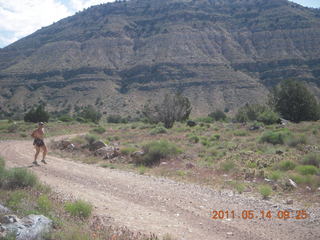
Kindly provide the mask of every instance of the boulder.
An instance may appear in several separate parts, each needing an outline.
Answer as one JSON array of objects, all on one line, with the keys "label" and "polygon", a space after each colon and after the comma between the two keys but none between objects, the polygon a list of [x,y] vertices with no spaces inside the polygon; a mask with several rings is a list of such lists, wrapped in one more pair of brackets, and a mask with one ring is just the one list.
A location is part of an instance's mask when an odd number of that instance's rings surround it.
[{"label": "boulder", "polygon": [[100,141],[97,141],[93,143],[90,145],[90,149],[91,151],[95,151],[102,148],[107,147],[107,146],[103,141],[99,140]]},{"label": "boulder", "polygon": [[187,126],[192,127],[196,126],[198,124],[194,121],[190,120],[187,121]]},{"label": "boulder", "polygon": [[7,208],[0,204],[0,215],[9,214],[11,211]]},{"label": "boulder", "polygon": [[30,215],[19,220],[16,216],[12,216],[7,219],[10,219],[14,221],[9,223],[0,224],[0,236],[2,235],[3,237],[9,234],[15,233],[16,236],[16,240],[42,240],[44,235],[51,231],[52,225],[52,221],[44,216],[40,215]]},{"label": "boulder", "polygon": [[120,155],[120,153],[119,148],[117,148],[110,146],[106,146],[101,148],[100,148],[95,151],[94,154],[95,156],[99,156],[104,158],[105,159],[111,159],[116,157]]}]

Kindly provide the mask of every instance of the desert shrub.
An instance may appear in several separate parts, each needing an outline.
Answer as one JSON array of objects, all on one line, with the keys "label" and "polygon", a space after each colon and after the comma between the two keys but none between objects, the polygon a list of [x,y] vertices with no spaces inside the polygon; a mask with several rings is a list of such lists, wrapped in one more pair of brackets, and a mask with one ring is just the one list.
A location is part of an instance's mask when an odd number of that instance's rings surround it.
[{"label": "desert shrub", "polygon": [[167,158],[171,156],[173,156],[179,153],[180,151],[176,145],[170,142],[163,140],[159,140],[161,141],[153,141],[144,145],[143,150],[145,154],[143,155],[142,159],[138,159],[135,163],[139,165],[141,164],[147,166],[151,166],[157,164],[159,164],[161,159]]},{"label": "desert shrub", "polygon": [[210,117],[216,121],[225,121],[227,117],[225,113],[224,112],[220,110],[217,110],[213,112],[208,115]]},{"label": "desert shrub", "polygon": [[320,108],[314,96],[301,81],[285,80],[287,81],[282,81],[279,85],[274,88],[271,95],[269,100],[270,104],[276,111],[280,113],[282,117],[288,120],[295,122],[307,121],[318,120],[320,117]]},{"label": "desert shrub", "polygon": [[297,170],[300,174],[305,175],[314,175],[318,173],[319,171],[320,170],[316,167],[312,165],[302,165],[298,166],[294,169]]},{"label": "desert shrub", "polygon": [[167,129],[161,126],[157,126],[150,131],[150,135],[164,134],[167,133]]},{"label": "desert shrub", "polygon": [[192,109],[189,99],[178,94],[176,95],[167,95],[163,98],[165,99],[159,104],[155,104],[154,106],[150,106],[150,104],[145,105],[143,112],[143,115],[148,119],[150,123],[159,123],[159,122],[163,123],[165,128],[172,128],[176,121],[184,121],[188,119]]},{"label": "desert shrub", "polygon": [[200,117],[196,119],[196,122],[203,123],[213,123],[214,119],[213,118],[208,116],[209,117]]},{"label": "desert shrub", "polygon": [[284,129],[280,130],[270,131],[264,132],[259,141],[262,143],[267,142],[265,143],[270,143],[274,145],[279,144],[284,144],[286,139],[291,134],[288,129]]},{"label": "desert shrub", "polygon": [[220,136],[221,137],[219,134],[215,134],[210,137],[210,141],[216,141],[220,140]]},{"label": "desert shrub", "polygon": [[280,118],[278,114],[270,109],[265,109],[263,112],[259,113],[256,120],[263,123],[267,125],[275,124],[278,123]]},{"label": "desert shrub", "polygon": [[25,114],[24,119],[25,122],[35,122],[33,123],[42,122],[48,122],[49,118],[50,117],[48,112],[45,111],[45,106],[43,105],[39,105],[36,109],[32,108],[30,111]]},{"label": "desert shrub", "polygon": [[121,123],[122,121],[122,117],[119,115],[113,114],[115,115],[109,115],[107,118],[107,122],[110,123]]},{"label": "desert shrub", "polygon": [[92,210],[92,206],[91,204],[81,200],[78,200],[74,202],[69,202],[65,204],[65,209],[71,216],[80,218],[81,219],[86,219],[90,217]]},{"label": "desert shrub", "polygon": [[318,167],[320,167],[320,154],[318,153],[311,153],[307,154],[303,159],[302,162],[303,165],[312,165]]},{"label": "desert shrub", "polygon": [[7,128],[7,131],[10,133],[15,133],[19,128],[17,124],[15,123],[10,124]]},{"label": "desert shrub", "polygon": [[61,116],[57,119],[63,122],[72,122],[74,119],[69,115],[66,114]]},{"label": "desert shrub", "polygon": [[263,198],[264,199],[266,199],[270,196],[272,192],[272,188],[268,185],[262,185],[259,187],[259,191]]},{"label": "desert shrub", "polygon": [[187,137],[189,142],[194,143],[198,143],[200,139],[197,135],[193,134],[188,134]]},{"label": "desert shrub", "polygon": [[296,165],[293,161],[289,160],[284,160],[280,162],[279,161],[278,168],[283,171],[287,171],[295,169]]},{"label": "desert shrub", "polygon": [[278,171],[273,171],[268,174],[268,178],[275,181],[280,180],[278,179],[282,178],[283,175],[282,172]]},{"label": "desert shrub", "polygon": [[5,167],[5,163],[4,159],[0,157],[0,172],[3,171],[4,171]]},{"label": "desert shrub", "polygon": [[286,140],[285,141],[287,145],[291,147],[295,147],[300,144],[305,144],[307,143],[307,139],[305,135],[301,134],[297,135],[294,135],[288,136]]},{"label": "desert shrub", "polygon": [[37,201],[37,208],[40,212],[41,214],[45,215],[49,215],[50,211],[52,211],[52,203],[48,197],[47,195],[43,195],[39,196],[39,197]]},{"label": "desert shrub", "polygon": [[225,161],[220,164],[220,169],[225,172],[228,172],[232,170],[236,167],[236,165],[233,161],[229,160],[227,161]]},{"label": "desert shrub", "polygon": [[133,152],[137,151],[137,148],[133,147],[129,147],[131,146],[127,147],[124,147],[120,149],[120,151],[123,155],[127,155],[127,156],[132,154]]},{"label": "desert shrub", "polygon": [[233,136],[247,136],[248,134],[248,132],[244,130],[235,130],[233,134],[235,135]]},{"label": "desert shrub", "polygon": [[26,169],[22,168],[15,168],[7,170],[5,182],[5,187],[6,187],[10,189],[15,189],[20,188],[31,187],[35,186],[38,182],[38,178],[33,173]]},{"label": "desert shrub", "polygon": [[296,184],[310,184],[314,181],[313,180],[311,175],[302,175],[298,173],[291,173],[289,176],[289,178],[293,180]]},{"label": "desert shrub", "polygon": [[242,194],[246,188],[245,184],[241,183],[242,182],[231,181],[230,184],[236,189],[239,194]]},{"label": "desert shrub", "polygon": [[20,133],[20,137],[26,138],[28,135],[25,133]]},{"label": "desert shrub", "polygon": [[[102,114],[92,106],[90,105],[82,109],[78,116],[80,119],[84,119],[84,123],[85,122],[89,121],[94,123],[98,123],[102,116]],[[78,117],[77,120],[79,119]]]},{"label": "desert shrub", "polygon": [[91,130],[93,132],[98,134],[102,134],[106,132],[106,129],[104,127],[100,126],[97,127]]},{"label": "desert shrub", "polygon": [[16,211],[21,210],[21,206],[23,201],[24,200],[29,197],[25,191],[17,190],[18,191],[14,191],[10,192],[6,201],[6,206],[10,209],[14,211]]},{"label": "desert shrub", "polygon": [[85,139],[90,145],[94,143],[94,142],[99,140],[99,137],[93,134],[87,134],[86,136],[85,134]]}]

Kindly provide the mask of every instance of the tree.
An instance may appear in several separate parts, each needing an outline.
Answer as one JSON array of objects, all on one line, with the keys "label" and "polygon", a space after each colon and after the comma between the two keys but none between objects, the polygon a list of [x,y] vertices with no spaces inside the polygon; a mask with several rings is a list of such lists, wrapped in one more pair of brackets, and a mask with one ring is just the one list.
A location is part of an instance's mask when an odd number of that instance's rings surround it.
[{"label": "tree", "polygon": [[24,119],[25,122],[35,122],[33,123],[42,122],[48,122],[49,118],[50,118],[49,113],[45,111],[45,106],[42,104],[35,109],[33,107],[30,111],[25,114]]},{"label": "tree", "polygon": [[98,123],[102,116],[103,115],[92,106],[90,105],[88,106],[87,106],[79,113],[79,117],[80,117],[88,121],[95,122],[93,123]]},{"label": "tree", "polygon": [[143,114],[151,123],[155,123],[162,122],[166,128],[172,128],[175,121],[184,121],[188,119],[192,109],[190,102],[188,98],[181,95],[180,94],[172,95],[167,94],[162,102],[162,103],[151,106],[148,104],[144,107]]},{"label": "tree", "polygon": [[208,116],[212,118],[216,121],[222,121],[226,120],[227,117],[225,113],[222,111],[218,109],[218,110],[215,111],[209,114]]},{"label": "tree", "polygon": [[273,90],[270,96],[269,102],[272,107],[284,118],[297,123],[303,121],[309,121],[318,120],[320,117],[320,108],[313,94],[309,91],[305,85],[301,82],[291,80],[287,80],[282,82],[277,86]]},{"label": "tree", "polygon": [[240,108],[237,113],[234,119],[238,122],[242,122],[257,121],[262,122],[265,124],[270,125],[279,122],[280,117],[279,117],[278,113],[274,112],[271,108],[265,105],[255,104],[246,104],[246,105]]}]

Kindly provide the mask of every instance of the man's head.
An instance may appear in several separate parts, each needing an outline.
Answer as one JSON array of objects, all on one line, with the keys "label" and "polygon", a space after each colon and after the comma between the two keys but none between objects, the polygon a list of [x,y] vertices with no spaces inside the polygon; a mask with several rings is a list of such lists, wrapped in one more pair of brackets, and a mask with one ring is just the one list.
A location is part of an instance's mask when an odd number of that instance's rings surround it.
[{"label": "man's head", "polygon": [[44,123],[43,122],[39,122],[38,125],[39,129],[40,128],[44,127]]}]

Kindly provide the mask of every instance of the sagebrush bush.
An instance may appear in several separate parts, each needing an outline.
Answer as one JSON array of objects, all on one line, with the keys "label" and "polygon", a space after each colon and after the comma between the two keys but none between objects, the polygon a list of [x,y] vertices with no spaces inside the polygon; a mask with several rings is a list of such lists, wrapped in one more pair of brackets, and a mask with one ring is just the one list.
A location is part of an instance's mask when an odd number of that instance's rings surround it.
[{"label": "sagebrush bush", "polygon": [[275,181],[280,180],[278,179],[282,178],[283,174],[279,171],[273,171],[268,174],[268,178]]},{"label": "sagebrush bush", "polygon": [[314,175],[318,173],[319,171],[320,170],[316,167],[312,165],[300,165],[295,168],[300,174],[305,175]]},{"label": "sagebrush bush", "polygon": [[66,203],[65,205],[65,209],[71,216],[80,218],[81,219],[85,219],[89,218],[92,212],[92,206],[91,204],[81,200],[76,200],[78,201]]},{"label": "sagebrush bush", "polygon": [[235,130],[233,134],[235,135],[233,136],[247,136],[248,134],[248,132],[244,130]]},{"label": "sagebrush bush", "polygon": [[289,160],[284,160],[280,162],[279,162],[278,166],[280,170],[285,171],[287,171],[295,169],[296,165],[293,161]]},{"label": "sagebrush bush", "polygon": [[259,141],[262,143],[266,142],[274,145],[279,144],[284,144],[286,139],[291,135],[290,131],[287,129],[284,129],[280,130],[270,131],[264,132]]},{"label": "sagebrush bush", "polygon": [[197,135],[193,134],[188,134],[187,137],[188,137],[188,141],[192,143],[197,143],[201,140],[200,139]]},{"label": "sagebrush bush", "polygon": [[126,147],[124,147],[120,149],[120,152],[124,155],[129,155],[138,150],[137,149],[137,148],[130,146]]},{"label": "sagebrush bush", "polygon": [[318,167],[320,167],[320,154],[318,153],[311,153],[307,154],[303,159],[302,162],[303,165],[312,165]]},{"label": "sagebrush bush", "polygon": [[265,109],[263,112],[259,113],[257,117],[257,121],[261,122],[267,125],[275,124],[278,123],[280,118],[278,114],[270,109]]},{"label": "sagebrush bush", "polygon": [[219,110],[217,110],[213,112],[208,115],[210,117],[216,121],[222,121],[226,120],[227,116],[226,115],[223,111]]},{"label": "sagebrush bush", "polygon": [[94,143],[96,141],[98,141],[99,137],[93,134],[87,134],[85,137],[85,139],[90,145]]},{"label": "sagebrush bush", "polygon": [[272,192],[272,188],[268,185],[262,185],[259,187],[259,191],[263,198],[264,199],[266,199],[270,196]]},{"label": "sagebrush bush", "polygon": [[157,126],[150,131],[150,135],[164,134],[167,133],[167,129],[161,126]]},{"label": "sagebrush bush", "polygon": [[11,189],[23,188],[27,187],[31,187],[35,186],[38,182],[38,178],[33,173],[26,169],[22,168],[14,168],[12,169],[6,170],[6,172],[4,182],[5,187]]},{"label": "sagebrush bush", "polygon": [[52,203],[48,197],[47,195],[43,195],[39,196],[39,197],[37,201],[37,207],[40,213],[44,215],[49,215],[50,211],[52,211]]},{"label": "sagebrush bush", "polygon": [[313,180],[311,175],[302,175],[298,173],[291,173],[289,176],[289,178],[293,180],[296,184],[310,184],[314,181]]},{"label": "sagebrush bush", "polygon": [[144,154],[142,158],[137,160],[136,163],[139,165],[151,166],[157,164],[159,164],[161,159],[167,158],[171,156],[173,156],[181,152],[177,146],[173,143],[163,140],[159,140],[161,141],[155,141],[145,144],[143,147]]},{"label": "sagebrush bush", "polygon": [[98,134],[102,134],[106,132],[106,129],[104,127],[100,126],[97,127],[91,130],[93,132]]},{"label": "sagebrush bush", "polygon": [[307,142],[307,137],[305,135],[301,134],[297,135],[292,135],[287,137],[285,141],[286,144],[291,147],[295,147],[300,144],[306,144]]}]

